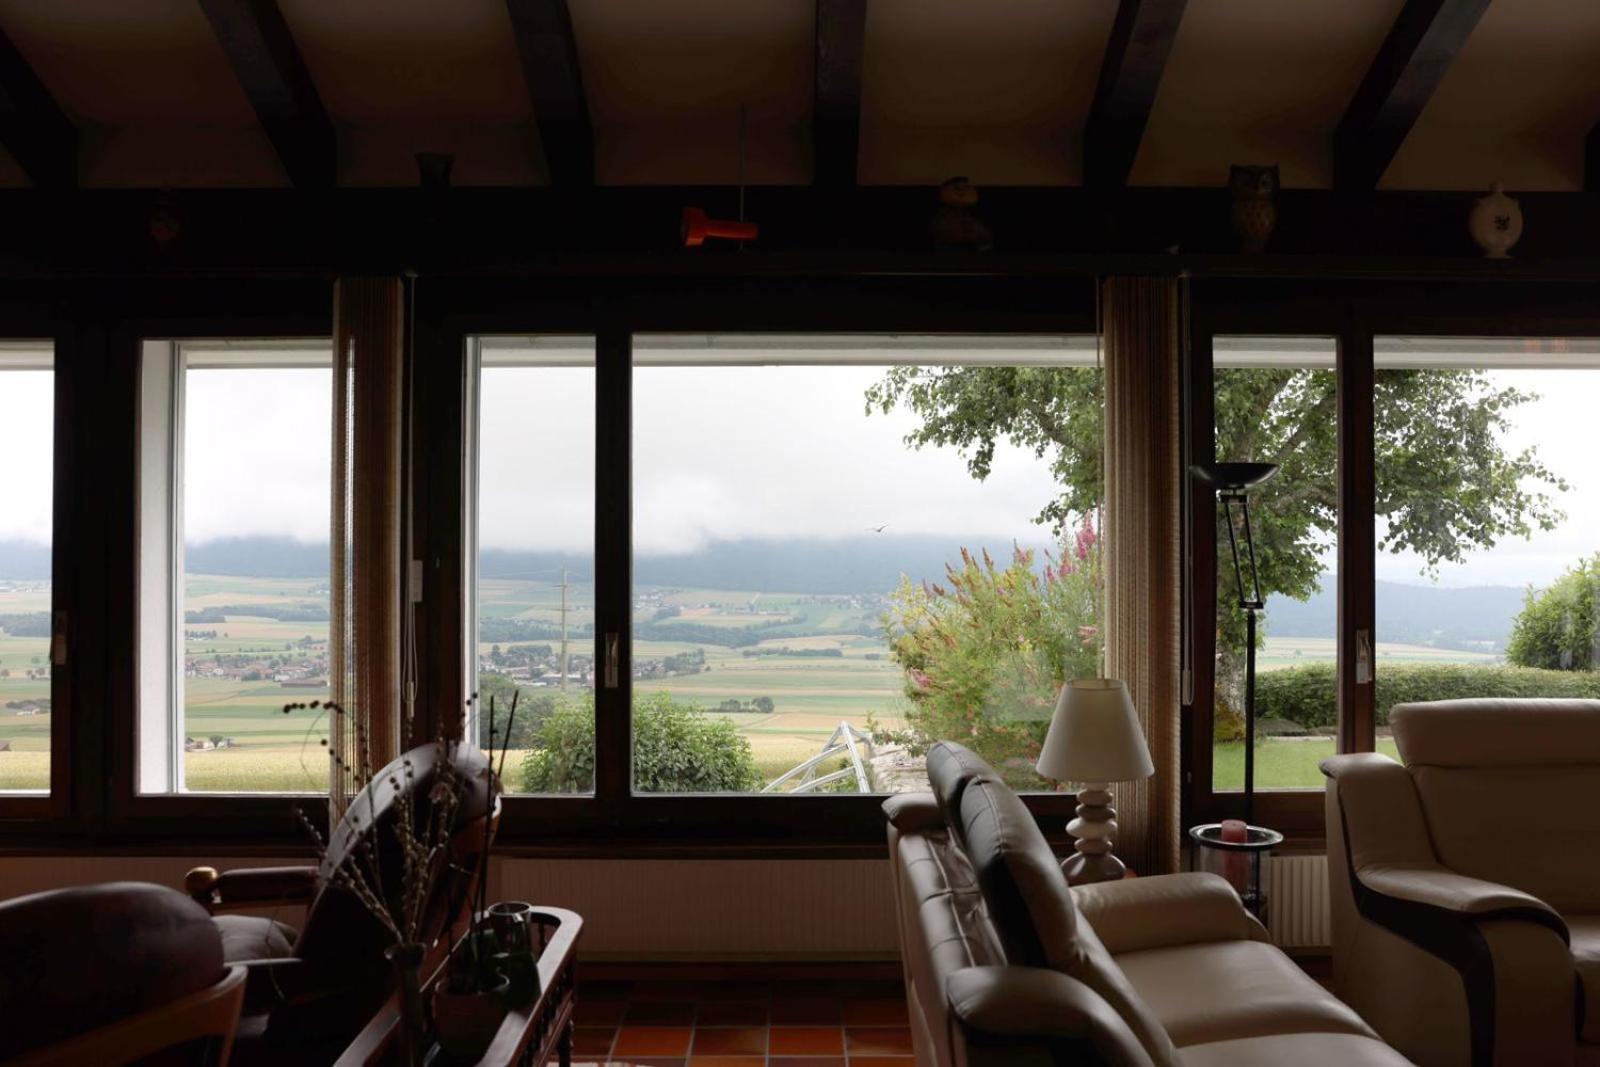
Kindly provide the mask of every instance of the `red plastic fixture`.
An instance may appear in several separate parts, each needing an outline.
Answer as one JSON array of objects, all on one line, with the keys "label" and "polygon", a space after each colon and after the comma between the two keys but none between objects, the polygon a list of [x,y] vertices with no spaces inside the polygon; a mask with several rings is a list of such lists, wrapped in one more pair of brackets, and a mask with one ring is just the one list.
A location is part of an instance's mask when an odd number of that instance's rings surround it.
[{"label": "red plastic fixture", "polygon": [[759,228],[757,223],[709,218],[703,210],[695,207],[686,207],[683,212],[682,223],[682,236],[685,247],[700,247],[709,239],[752,240],[758,236]]}]

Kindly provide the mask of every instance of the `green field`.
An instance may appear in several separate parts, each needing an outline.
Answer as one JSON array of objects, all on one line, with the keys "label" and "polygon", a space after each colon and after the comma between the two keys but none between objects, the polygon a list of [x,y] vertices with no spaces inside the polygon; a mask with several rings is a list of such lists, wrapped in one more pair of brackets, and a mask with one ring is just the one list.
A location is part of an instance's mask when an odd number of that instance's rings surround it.
[{"label": "green field", "polygon": [[[903,680],[878,631],[882,600],[696,589],[642,589],[636,625],[652,633],[632,645],[636,664],[698,649],[705,654],[704,672],[635,680],[635,692],[663,691],[710,708],[729,700],[772,699],[772,712],[740,712],[727,715],[751,744],[762,774],[770,779],[815,754],[842,720],[863,726],[869,714],[886,728],[904,726]],[[325,787],[327,723],[308,710],[284,715],[284,703],[324,697],[325,691],[286,686],[274,681],[201,676],[185,678],[185,735],[196,739],[229,738],[229,748],[184,753],[185,785],[193,791],[319,791]],[[48,786],[50,715],[18,715],[6,702],[48,697],[49,680],[23,677],[46,666],[47,640],[0,636],[0,697],[0,741],[9,742],[10,751],[0,751],[0,789],[42,789]],[[205,671],[285,649],[307,639],[326,641],[327,623],[278,621],[231,611],[222,623],[190,624],[189,660]],[[189,609],[304,603],[326,596],[318,581],[190,576],[187,587]],[[489,579],[479,584],[479,611],[485,619],[529,620],[559,630],[562,618],[559,578]],[[1332,739],[1272,739],[1258,747],[1257,784],[1264,788],[1321,788],[1318,761],[1332,752]],[[593,592],[591,583],[574,579],[568,586],[566,620],[574,662],[593,658]],[[1259,662],[1265,671],[1334,658],[1332,639],[1268,637]],[[1491,656],[1414,646],[1379,644],[1379,668],[1386,662],[1494,662]],[[1217,789],[1238,788],[1242,781],[1243,748],[1235,743],[1214,749]],[[43,611],[49,608],[48,592],[31,591],[0,596],[0,611]],[[744,655],[743,651],[838,649],[839,656]],[[706,627],[752,643],[739,647],[712,643]],[[557,638],[501,643],[504,648],[560,644]],[[675,627],[702,640],[671,640]]]}]

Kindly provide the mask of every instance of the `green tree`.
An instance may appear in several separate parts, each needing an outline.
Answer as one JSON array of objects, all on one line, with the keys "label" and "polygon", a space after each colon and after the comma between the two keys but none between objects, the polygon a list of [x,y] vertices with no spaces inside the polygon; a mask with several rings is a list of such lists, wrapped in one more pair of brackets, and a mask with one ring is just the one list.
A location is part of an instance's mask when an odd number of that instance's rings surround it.
[{"label": "green tree", "polygon": [[[480,677],[478,689],[478,730],[480,746],[486,749],[504,747],[521,750],[533,748],[539,726],[554,710],[558,695],[551,690],[521,689],[510,679],[502,675],[489,674]],[[514,696],[517,702],[516,717],[512,721],[510,713]],[[495,732],[491,739],[491,700],[493,704],[492,724]],[[509,721],[510,737],[506,736]]]},{"label": "green tree", "polygon": [[1597,632],[1597,616],[1600,612],[1600,552],[1571,567],[1547,588],[1537,593],[1531,588],[1525,593],[1524,607],[1515,620],[1507,649],[1507,660],[1516,666],[1575,671],[1600,670],[1600,636]]},{"label": "green tree", "polygon": [[[1510,537],[1553,528],[1563,517],[1552,496],[1568,485],[1540,462],[1534,450],[1508,451],[1502,440],[1513,410],[1536,396],[1518,389],[1496,387],[1482,370],[1430,369],[1385,371],[1375,385],[1376,512],[1382,524],[1381,549],[1416,552],[1429,570]],[[1101,374],[1081,367],[894,367],[865,395],[868,413],[904,407],[922,420],[905,439],[910,447],[949,446],[961,449],[972,477],[985,480],[992,471],[997,443],[1006,440],[1049,460],[1061,492],[1044,503],[1038,519],[1059,531],[1098,507],[1103,497],[1103,387]],[[1325,552],[1335,539],[1338,509],[1336,392],[1333,371],[1288,368],[1220,368],[1215,375],[1216,450],[1219,460],[1253,460],[1279,463],[1281,472],[1252,495],[1252,518],[1263,592],[1304,599],[1317,590]],[[1220,611],[1219,616],[1219,670],[1224,692],[1235,686],[1244,644],[1244,622],[1239,612]],[[1224,528],[1219,517],[1218,603],[1229,604],[1235,597]]]},{"label": "green tree", "polygon": [[1086,522],[1061,557],[1036,571],[1032,552],[1017,550],[1003,568],[985,552],[976,557],[963,548],[961,567],[949,565],[945,582],[919,585],[903,578],[885,619],[891,655],[904,670],[911,746],[915,753],[936,739],[959,740],[997,767],[1015,786],[1036,787],[1040,781],[1032,769],[1047,728],[1058,690],[1066,679],[1098,676],[1102,643],[1100,629],[1101,579],[1093,528]]},{"label": "green tree", "polygon": [[[749,743],[726,718],[706,714],[695,705],[677,702],[665,691],[635,698],[633,708],[633,771],[635,788],[642,792],[740,792],[758,789],[762,781]],[[538,727],[535,746],[523,760],[523,789],[532,792],[586,792],[593,789],[595,753],[594,693],[586,691],[576,696],[562,695],[551,714]]]}]

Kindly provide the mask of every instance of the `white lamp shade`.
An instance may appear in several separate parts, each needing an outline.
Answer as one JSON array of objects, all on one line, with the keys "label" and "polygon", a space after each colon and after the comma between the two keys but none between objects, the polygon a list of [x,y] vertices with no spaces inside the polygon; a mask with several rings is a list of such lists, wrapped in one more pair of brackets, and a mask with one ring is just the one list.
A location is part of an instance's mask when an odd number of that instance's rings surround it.
[{"label": "white lamp shade", "polygon": [[1036,768],[1040,775],[1055,781],[1105,783],[1148,778],[1155,772],[1131,697],[1124,683],[1114,679],[1075,679],[1063,686]]}]

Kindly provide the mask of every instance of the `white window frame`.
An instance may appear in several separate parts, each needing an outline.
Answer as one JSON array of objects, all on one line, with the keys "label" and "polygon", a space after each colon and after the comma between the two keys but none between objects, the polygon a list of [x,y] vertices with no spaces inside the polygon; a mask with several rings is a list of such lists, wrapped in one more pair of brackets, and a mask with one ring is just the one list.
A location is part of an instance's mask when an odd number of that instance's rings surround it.
[{"label": "white window frame", "polygon": [[135,780],[138,794],[174,795],[188,793],[182,777],[185,738],[183,609],[185,568],[183,522],[184,385],[188,369],[333,367],[331,340],[307,338],[283,340],[143,340],[138,389],[138,516],[139,546],[137,603],[138,700]]},{"label": "white window frame", "polygon": [[[56,368],[54,342],[47,339],[0,342],[0,382],[6,372],[27,371],[47,371],[54,375]],[[49,647],[49,691],[51,695],[51,744],[47,752],[51,757],[50,779],[56,779],[54,735],[57,721],[55,715],[58,704],[54,697],[58,670],[65,666],[61,656],[65,646],[57,647],[57,640],[53,635]],[[52,573],[50,608],[52,635],[64,633],[62,609],[56,598],[56,589]],[[0,798],[47,797],[52,793],[53,780],[42,789],[0,789]],[[51,554],[53,562],[56,541],[60,533],[54,525],[54,499],[60,492],[52,473],[52,497]],[[52,403],[51,431],[53,436],[59,412]],[[54,440],[52,436],[52,466],[54,466]]]}]

